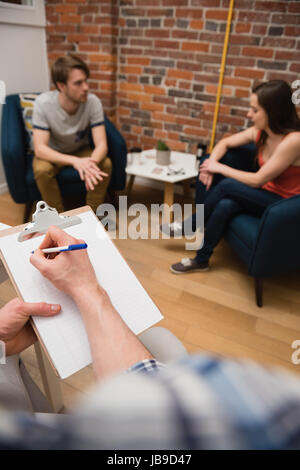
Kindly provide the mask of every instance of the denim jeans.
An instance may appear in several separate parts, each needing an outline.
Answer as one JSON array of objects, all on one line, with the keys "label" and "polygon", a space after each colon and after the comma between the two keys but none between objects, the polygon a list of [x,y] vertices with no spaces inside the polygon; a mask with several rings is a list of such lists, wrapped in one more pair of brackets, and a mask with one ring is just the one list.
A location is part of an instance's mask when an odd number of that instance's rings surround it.
[{"label": "denim jeans", "polygon": [[[214,249],[224,235],[229,222],[233,216],[239,213],[247,213],[255,216],[260,217],[268,206],[283,198],[272,192],[261,189],[253,188],[232,178],[225,178],[220,175],[216,175],[210,190],[206,192],[206,188],[198,179],[196,189],[196,204],[204,204],[204,218],[205,228],[204,243],[201,249],[197,251],[195,260],[200,263],[208,262],[212,254]],[[238,155],[238,161],[230,155],[223,157],[222,162],[243,171],[256,171],[257,168],[254,163],[253,155],[243,155]]]}]

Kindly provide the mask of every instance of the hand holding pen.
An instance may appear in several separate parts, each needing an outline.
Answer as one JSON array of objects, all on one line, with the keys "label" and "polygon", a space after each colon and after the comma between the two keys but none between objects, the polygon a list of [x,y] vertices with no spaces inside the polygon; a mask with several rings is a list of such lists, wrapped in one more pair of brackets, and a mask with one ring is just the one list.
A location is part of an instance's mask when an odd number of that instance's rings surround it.
[{"label": "hand holding pen", "polygon": [[[90,290],[98,287],[98,283],[86,249],[87,245],[83,240],[76,239],[57,227],[51,226],[40,246],[30,257],[30,261],[41,273],[45,277],[53,283],[57,288],[74,297],[75,297],[79,291],[86,290]],[[49,253],[51,253],[55,256],[48,259]],[[73,246],[77,244],[77,249]]]},{"label": "hand holding pen", "polygon": [[[57,253],[69,251],[74,251],[82,249],[86,249],[88,245],[85,243],[80,243],[78,244],[73,244],[64,246],[56,247],[41,249],[42,252],[46,254],[55,253]],[[30,252],[33,254],[34,252],[35,251]]]}]

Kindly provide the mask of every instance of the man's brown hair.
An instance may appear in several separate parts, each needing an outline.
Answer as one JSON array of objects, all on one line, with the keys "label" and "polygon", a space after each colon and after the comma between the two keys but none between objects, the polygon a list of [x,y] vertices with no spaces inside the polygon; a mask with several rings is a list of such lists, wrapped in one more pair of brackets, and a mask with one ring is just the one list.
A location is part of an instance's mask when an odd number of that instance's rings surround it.
[{"label": "man's brown hair", "polygon": [[51,77],[53,82],[58,90],[60,91],[56,83],[59,82],[66,84],[68,80],[69,74],[73,69],[81,69],[86,75],[88,79],[90,73],[89,69],[85,62],[77,56],[73,54],[68,55],[57,59],[52,66],[51,71]]}]

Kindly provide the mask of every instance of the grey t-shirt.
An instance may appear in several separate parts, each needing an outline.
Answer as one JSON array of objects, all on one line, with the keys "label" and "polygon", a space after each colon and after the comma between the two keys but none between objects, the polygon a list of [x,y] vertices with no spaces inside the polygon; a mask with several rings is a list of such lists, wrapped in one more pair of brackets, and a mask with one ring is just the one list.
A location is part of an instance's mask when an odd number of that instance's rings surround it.
[{"label": "grey t-shirt", "polygon": [[93,94],[89,94],[86,102],[80,104],[76,113],[72,115],[68,114],[60,105],[58,100],[59,92],[55,90],[46,92],[38,96],[35,102],[33,114],[33,128],[41,129],[50,131],[49,147],[63,153],[70,154],[84,147],[89,146],[88,135],[89,128],[104,124],[104,114],[102,104],[99,98]]}]

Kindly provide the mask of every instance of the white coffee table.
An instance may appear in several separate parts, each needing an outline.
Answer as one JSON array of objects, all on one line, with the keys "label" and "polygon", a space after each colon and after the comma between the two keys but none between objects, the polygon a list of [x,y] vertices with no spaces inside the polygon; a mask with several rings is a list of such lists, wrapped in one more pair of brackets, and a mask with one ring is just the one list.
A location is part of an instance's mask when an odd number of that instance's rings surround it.
[{"label": "white coffee table", "polygon": [[[131,176],[127,188],[127,193],[129,196],[134,182],[135,176],[138,176],[159,181],[164,182],[164,199],[165,207],[164,216],[169,215],[169,208],[173,205],[174,199],[174,184],[182,181],[186,181],[197,176],[199,171],[196,171],[196,155],[174,151],[171,152],[171,160],[169,166],[158,165],[155,158],[156,152],[155,148],[141,152],[140,161],[136,164],[131,164],[129,158],[129,162],[126,168],[126,173]],[[182,168],[183,172],[176,174],[169,174],[171,169],[178,170]]]}]

